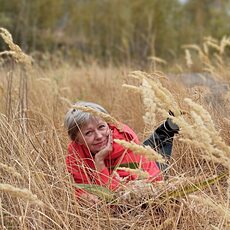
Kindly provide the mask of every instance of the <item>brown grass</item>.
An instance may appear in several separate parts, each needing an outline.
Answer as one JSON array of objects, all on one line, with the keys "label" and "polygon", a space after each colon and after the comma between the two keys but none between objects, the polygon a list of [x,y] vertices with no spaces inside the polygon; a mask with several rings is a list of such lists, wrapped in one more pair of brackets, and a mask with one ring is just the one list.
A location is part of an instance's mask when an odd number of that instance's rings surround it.
[{"label": "brown grass", "polygon": [[[25,70],[15,64],[1,70],[0,75],[1,83],[0,114],[1,184],[11,185],[0,195],[0,224],[2,229],[226,229],[229,225],[229,186],[226,178],[203,190],[198,191],[194,194],[201,198],[184,196],[180,198],[172,199],[168,197],[160,200],[161,195],[172,189],[185,186],[180,181],[192,184],[200,177],[205,178],[227,171],[229,167],[222,161],[229,159],[229,110],[224,114],[216,112],[214,107],[200,98],[197,102],[206,110],[198,109],[191,103],[183,99],[187,97],[192,98],[196,96],[191,91],[164,78],[158,73],[135,72],[136,77],[142,75],[142,79],[128,77],[130,70],[124,67],[117,68],[110,66],[103,68],[96,64],[77,68],[64,63],[58,68],[49,68],[44,70],[34,67],[32,72],[27,71],[26,75],[22,75]],[[176,115],[175,120],[182,127],[180,136],[176,137],[170,168],[167,173],[168,180],[162,184],[153,184],[150,190],[139,186],[136,192],[120,195],[121,199],[113,203],[107,203],[102,200],[99,204],[91,205],[79,202],[74,195],[74,182],[66,171],[65,160],[68,138],[63,126],[63,118],[69,107],[70,103],[80,100],[92,101],[103,105],[117,119],[131,126],[143,141],[150,128],[149,123],[145,125],[142,118],[151,107],[141,100],[148,98],[148,93],[154,93],[150,98],[156,112],[155,121],[152,125],[152,129],[156,128],[167,116],[168,109],[173,110]],[[122,88],[123,84],[133,85],[143,90],[143,78],[151,85],[151,90],[145,94],[127,91]],[[22,196],[13,195],[7,191],[19,188],[44,205],[39,206]],[[222,68],[225,77],[228,69],[224,61],[222,67],[211,64],[220,77]],[[207,55],[207,48],[201,52],[196,46],[203,60],[211,60]],[[223,45],[226,41],[218,44],[218,54],[223,56]],[[180,115],[180,108],[189,111],[188,115]],[[207,46],[217,49],[214,42],[210,40]],[[216,201],[216,206],[208,201]],[[26,81],[22,82],[23,77],[27,76]],[[183,137],[186,142],[179,141]],[[205,68],[211,63],[208,62]]]}]

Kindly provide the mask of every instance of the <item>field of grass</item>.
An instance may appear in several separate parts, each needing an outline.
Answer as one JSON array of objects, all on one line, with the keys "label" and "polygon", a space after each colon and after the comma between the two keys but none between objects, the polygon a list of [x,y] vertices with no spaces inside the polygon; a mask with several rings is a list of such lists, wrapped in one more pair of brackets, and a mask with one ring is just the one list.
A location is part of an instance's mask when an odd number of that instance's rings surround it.
[{"label": "field of grass", "polygon": [[[7,229],[192,229],[230,229],[230,213],[229,209],[230,187],[229,171],[230,167],[230,123],[229,90],[220,90],[214,95],[212,89],[205,86],[184,86],[181,73],[194,71],[189,51],[186,52],[187,62],[179,67],[177,63],[169,69],[178,71],[173,78],[169,77],[169,73],[157,71],[156,67],[160,65],[159,60],[155,60],[154,66],[142,72],[130,67],[99,66],[96,62],[78,67],[63,62],[46,64],[46,68],[41,68],[26,55],[18,47],[14,45],[5,31],[1,30],[1,35],[9,46],[11,51],[4,52],[4,56],[13,56],[13,60],[5,58],[1,60],[0,73],[0,148],[1,152],[0,169],[0,229]],[[112,116],[134,128],[141,141],[168,116],[168,110],[172,110],[176,116],[172,118],[182,129],[175,139],[172,158],[165,182],[154,184],[150,188],[142,182],[126,187],[124,191],[116,194],[114,199],[107,201],[103,199],[97,204],[91,205],[86,202],[80,202],[75,198],[73,180],[67,172],[65,164],[65,157],[69,140],[63,124],[65,114],[72,103],[80,100],[92,101],[102,105],[109,111]],[[197,51],[196,61],[199,65],[200,71],[206,71],[217,81],[216,86],[223,83],[228,85],[230,81],[230,70],[224,58],[224,48],[229,45],[229,40],[220,42],[208,40],[205,50],[195,46],[185,47]],[[208,47],[212,52],[212,57],[207,51]],[[179,111],[186,111],[183,116]]]}]

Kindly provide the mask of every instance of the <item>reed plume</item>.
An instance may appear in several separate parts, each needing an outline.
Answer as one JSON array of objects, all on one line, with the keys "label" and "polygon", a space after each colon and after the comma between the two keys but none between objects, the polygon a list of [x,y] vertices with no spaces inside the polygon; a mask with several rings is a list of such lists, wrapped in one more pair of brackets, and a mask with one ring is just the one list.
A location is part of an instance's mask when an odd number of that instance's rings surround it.
[{"label": "reed plume", "polygon": [[190,67],[194,64],[193,63],[190,51],[187,49],[185,49],[185,54],[186,64],[188,68],[192,68]]},{"label": "reed plume", "polygon": [[125,167],[117,167],[116,170],[121,170],[126,171],[132,174],[134,174],[138,176],[138,179],[147,179],[149,176],[150,175],[146,172],[140,169],[133,169]]},{"label": "reed plume", "polygon": [[12,56],[15,60],[17,62],[25,65],[27,68],[31,66],[32,62],[32,58],[24,53],[19,46],[14,43],[11,35],[7,29],[0,27],[0,35],[3,39],[6,44],[7,44],[10,49],[10,51],[2,51],[5,52],[1,54],[8,55]]},{"label": "reed plume", "polygon": [[166,162],[165,161],[162,156],[162,155],[153,150],[150,146],[142,146],[137,144],[133,142],[123,141],[125,140],[114,139],[114,143],[115,142],[119,144],[128,149],[132,150],[134,154],[139,154],[146,157],[148,159],[156,161],[162,163]]},{"label": "reed plume", "polygon": [[43,201],[42,203],[37,197],[37,195],[35,195],[30,191],[27,189],[21,189],[17,187],[15,187],[9,184],[4,184],[0,183],[0,190],[4,192],[8,193],[13,196],[17,197],[22,198],[30,202],[40,205],[40,206],[43,205]]}]

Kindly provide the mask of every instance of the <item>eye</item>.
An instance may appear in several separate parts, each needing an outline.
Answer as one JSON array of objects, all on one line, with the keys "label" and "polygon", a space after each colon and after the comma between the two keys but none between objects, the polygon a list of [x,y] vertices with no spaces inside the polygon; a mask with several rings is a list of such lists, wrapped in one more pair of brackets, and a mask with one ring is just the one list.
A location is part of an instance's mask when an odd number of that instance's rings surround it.
[{"label": "eye", "polygon": [[85,136],[90,136],[92,133],[92,131],[87,131],[85,134]]},{"label": "eye", "polygon": [[105,124],[101,124],[100,126],[99,124],[99,129],[103,129],[107,126]]}]

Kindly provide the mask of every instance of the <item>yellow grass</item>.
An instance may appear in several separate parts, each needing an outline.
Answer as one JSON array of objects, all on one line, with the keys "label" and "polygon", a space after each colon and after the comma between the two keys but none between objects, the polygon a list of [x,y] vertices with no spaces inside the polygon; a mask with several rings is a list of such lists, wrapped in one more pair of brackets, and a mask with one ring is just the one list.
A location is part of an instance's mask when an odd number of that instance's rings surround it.
[{"label": "yellow grass", "polygon": [[[224,179],[211,186],[197,192],[193,196],[174,199],[160,199],[162,194],[177,186],[181,178],[192,183],[198,178],[206,178],[229,170],[229,107],[224,107],[224,114],[218,111],[201,97],[194,102],[190,100],[198,97],[192,91],[181,84],[176,85],[173,81],[163,79],[161,73],[134,72],[130,69],[123,67],[116,68],[112,66],[104,67],[94,64],[90,66],[75,67],[63,62],[61,66],[54,66],[44,69],[34,66],[32,73],[16,65],[0,69],[0,103],[0,142],[1,156],[0,173],[1,179],[0,183],[6,186],[1,187],[0,204],[0,229],[7,229],[226,229],[229,225],[229,180]],[[135,130],[142,141],[150,130],[149,119],[152,115],[147,113],[151,111],[157,113],[152,117],[156,123],[151,125],[153,131],[168,115],[168,109],[172,110],[176,116],[171,118],[181,126],[180,134],[176,137],[171,162],[163,188],[156,193],[154,188],[162,185],[154,183],[149,191],[140,193],[141,185],[135,194],[135,188],[127,201],[124,191],[119,202],[106,203],[103,199],[97,204],[92,205],[77,200],[74,194],[74,183],[65,166],[65,156],[67,151],[68,137],[63,125],[64,116],[71,104],[79,100],[91,101],[101,104],[118,120],[127,124]],[[228,44],[227,38],[221,43],[217,43],[209,39],[206,46],[216,49],[223,58],[223,51]],[[217,66],[208,61],[206,66],[210,65],[214,68],[214,72],[226,79],[228,68],[225,62]],[[186,49],[193,48],[199,52],[203,61],[211,59],[207,57],[207,47],[203,50],[196,46],[187,46]],[[181,115],[180,110],[188,110],[188,115]],[[123,84],[132,86],[129,91],[124,89]],[[26,78],[23,85],[20,80],[22,75]],[[38,203],[42,206],[32,203],[33,199]],[[152,192],[157,199],[152,199]],[[130,79],[130,74],[136,77]],[[225,103],[224,98],[220,103]],[[142,93],[148,88],[148,92]]]}]

